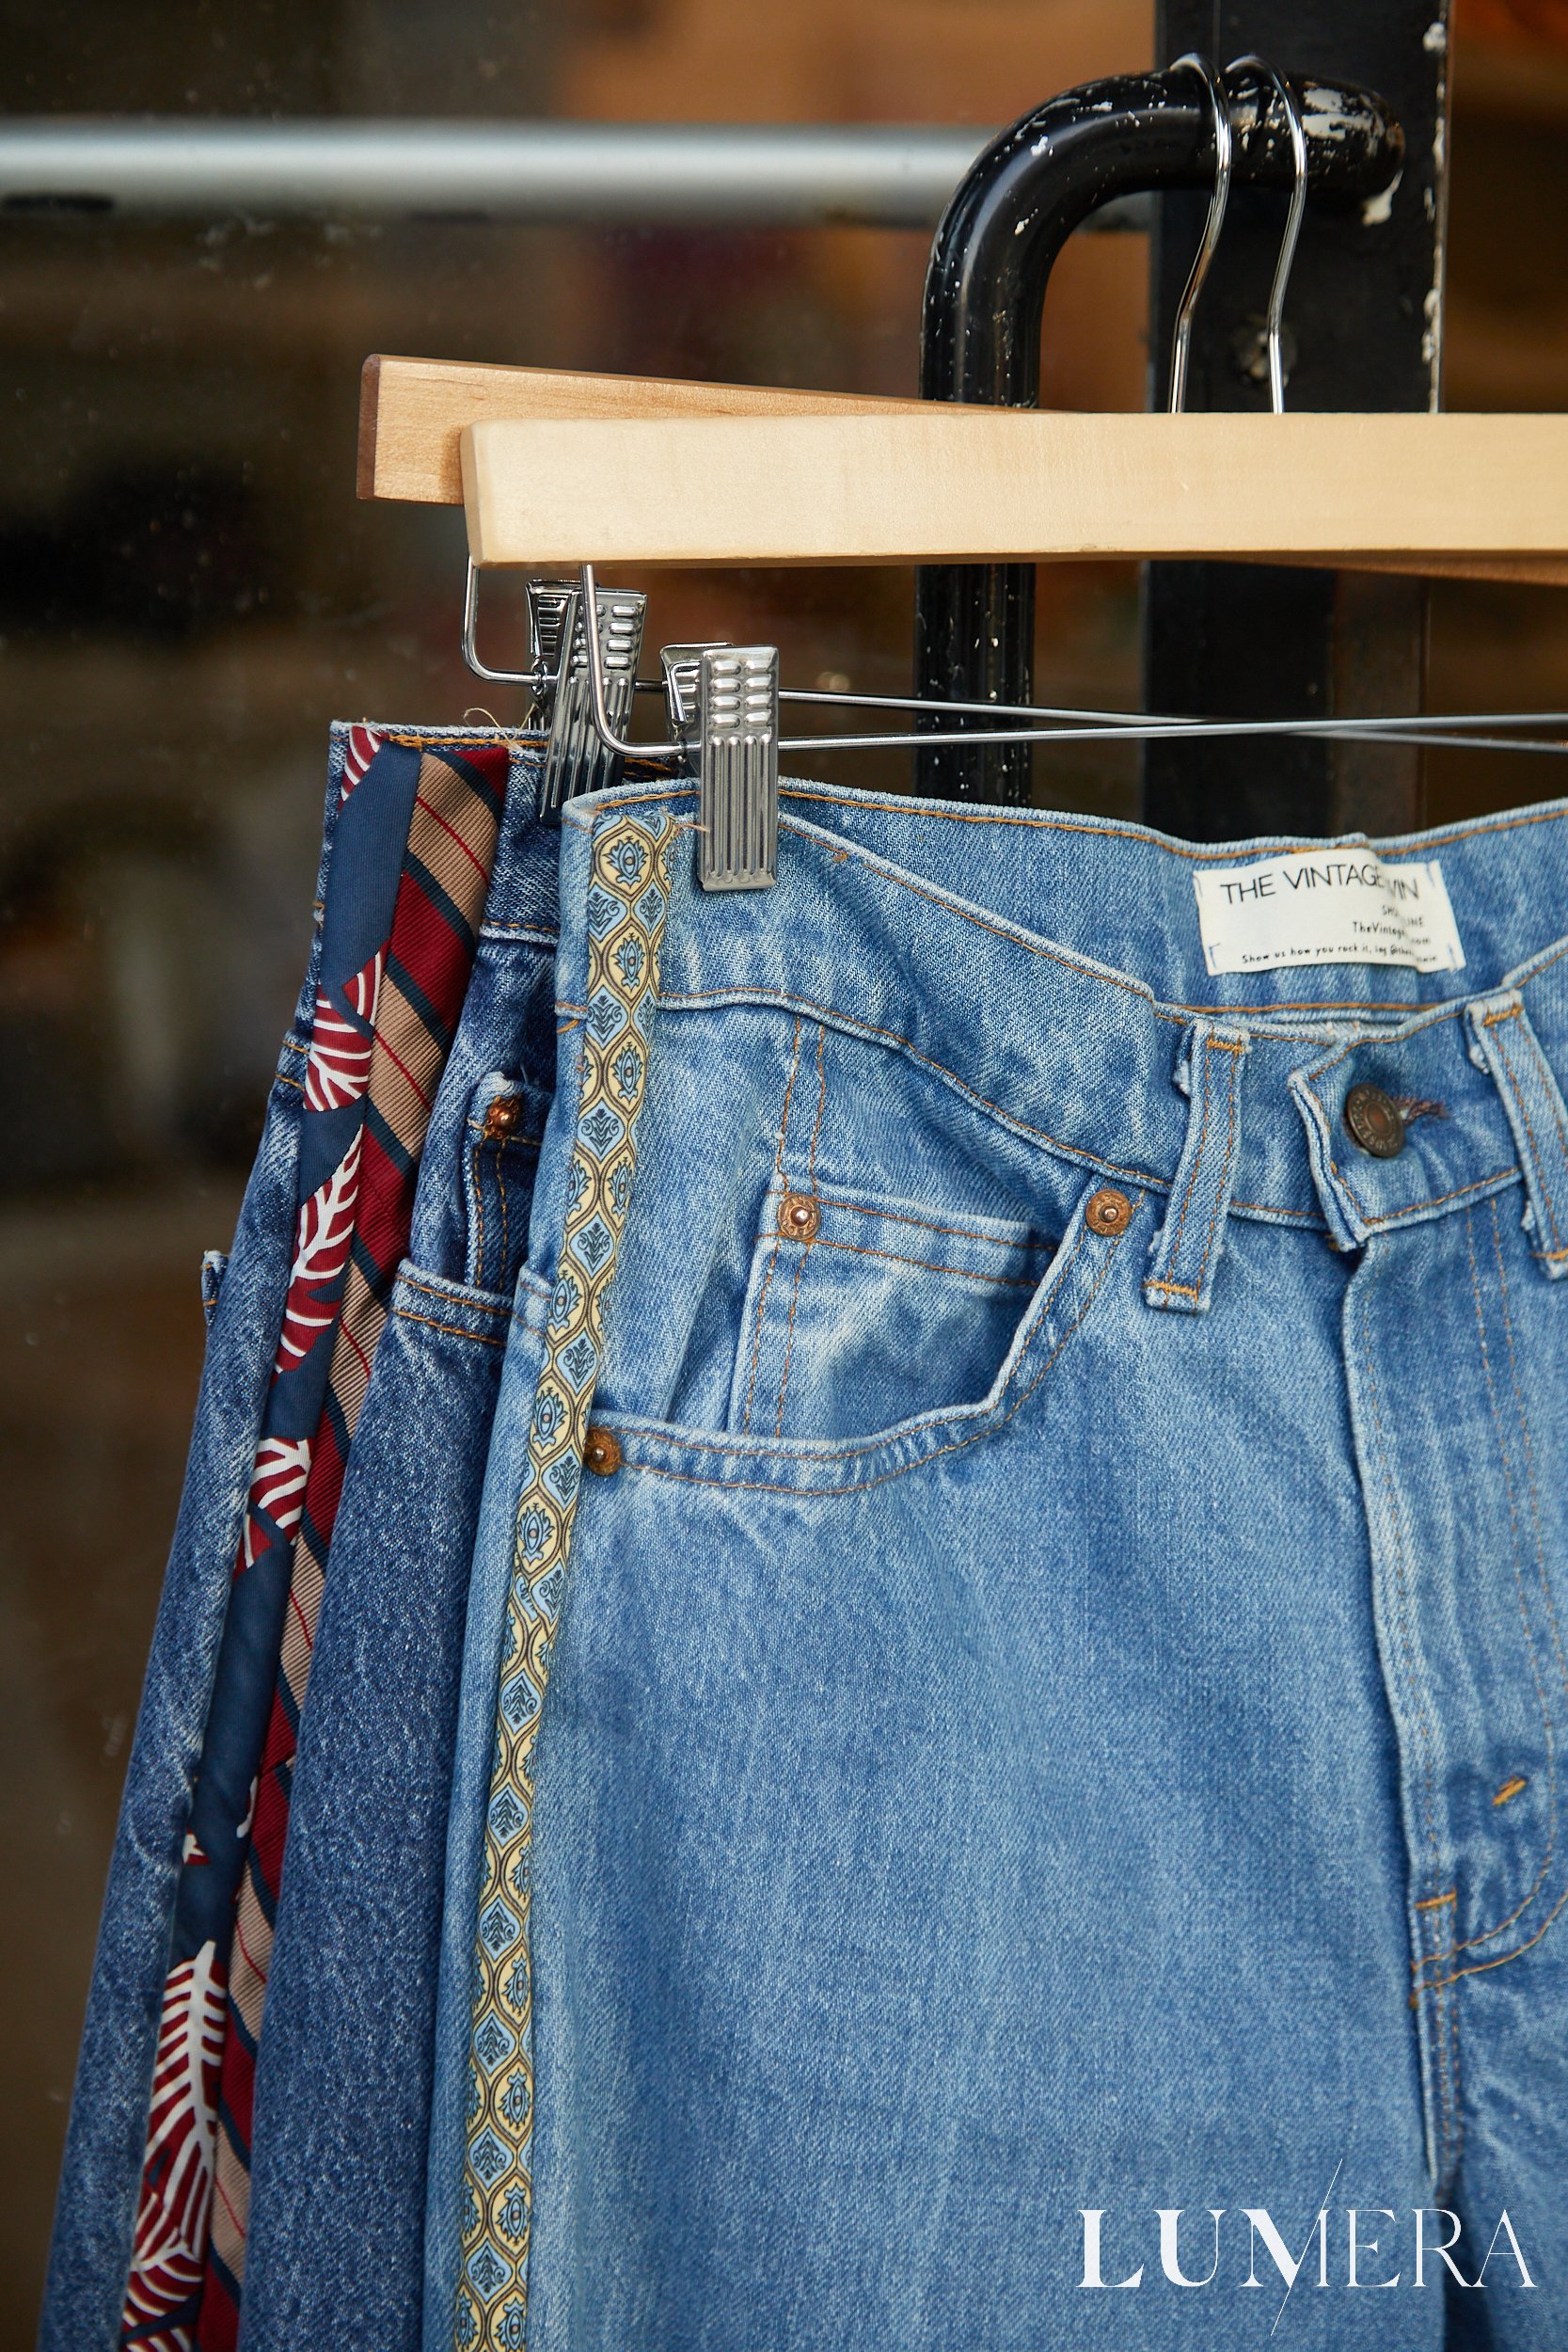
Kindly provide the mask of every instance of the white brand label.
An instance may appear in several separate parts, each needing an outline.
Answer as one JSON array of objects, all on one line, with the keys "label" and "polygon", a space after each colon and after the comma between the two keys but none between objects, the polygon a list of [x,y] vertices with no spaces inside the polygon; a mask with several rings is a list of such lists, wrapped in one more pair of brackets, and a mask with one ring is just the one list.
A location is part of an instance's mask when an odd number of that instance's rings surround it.
[{"label": "white brand label", "polygon": [[1385,866],[1371,850],[1328,848],[1321,851],[1275,853],[1251,864],[1193,871],[1203,946],[1210,975],[1326,963],[1401,965],[1423,972],[1463,969],[1465,957],[1438,860]]}]

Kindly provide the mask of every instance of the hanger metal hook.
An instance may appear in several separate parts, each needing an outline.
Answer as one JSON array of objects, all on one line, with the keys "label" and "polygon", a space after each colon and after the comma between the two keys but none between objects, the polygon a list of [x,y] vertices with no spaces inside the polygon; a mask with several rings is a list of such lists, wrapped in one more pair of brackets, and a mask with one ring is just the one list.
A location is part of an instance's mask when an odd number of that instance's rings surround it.
[{"label": "hanger metal hook", "polygon": [[1290,132],[1294,177],[1285,230],[1270,294],[1266,329],[1271,410],[1277,415],[1284,412],[1283,319],[1286,294],[1304,217],[1307,190],[1307,150],[1301,109],[1285,75],[1268,60],[1253,53],[1234,59],[1225,70],[1227,76],[1248,68],[1269,79],[1284,108]]},{"label": "hanger metal hook", "polygon": [[638,743],[616,733],[608,707],[604,661],[597,626],[597,584],[594,565],[584,562],[579,567],[581,603],[580,607],[589,689],[589,716],[600,742],[614,755],[652,759],[680,756],[687,747],[678,739],[648,743]]},{"label": "hanger metal hook", "polygon": [[1196,303],[1216,249],[1227,204],[1232,173],[1233,136],[1224,87],[1210,59],[1191,51],[1177,58],[1168,70],[1173,74],[1184,69],[1199,74],[1209,97],[1212,113],[1216,161],[1214,184],[1202,238],[1180,299],[1173,341],[1168,405],[1170,413],[1180,413],[1184,408],[1192,322]]},{"label": "hanger metal hook", "polygon": [[487,681],[519,684],[537,693],[549,680],[546,673],[537,660],[530,669],[522,672],[510,672],[488,667],[478,654],[476,641],[479,570],[470,555],[467,560],[462,627],[462,650],[466,663],[474,674]]}]

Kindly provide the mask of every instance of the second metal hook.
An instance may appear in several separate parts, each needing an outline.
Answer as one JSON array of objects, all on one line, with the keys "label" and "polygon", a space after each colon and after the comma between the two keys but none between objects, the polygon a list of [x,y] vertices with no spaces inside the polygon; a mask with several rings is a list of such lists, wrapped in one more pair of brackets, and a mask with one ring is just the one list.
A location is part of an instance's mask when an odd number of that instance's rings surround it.
[{"label": "second metal hook", "polygon": [[1248,68],[1268,78],[1278,96],[1286,115],[1291,145],[1293,180],[1285,230],[1270,294],[1266,324],[1266,335],[1271,406],[1274,413],[1284,413],[1283,314],[1287,289],[1303,222],[1307,192],[1307,151],[1301,109],[1285,75],[1260,56],[1250,54],[1233,59],[1225,72],[1228,75]]},{"label": "second metal hook", "polygon": [[1233,162],[1233,136],[1224,87],[1211,60],[1197,53],[1189,51],[1175,60],[1169,71],[1174,73],[1186,68],[1202,78],[1212,107],[1216,159],[1214,186],[1201,241],[1180,298],[1172,346],[1168,405],[1170,413],[1180,413],[1184,406],[1193,315],[1217,246],[1228,199]]}]

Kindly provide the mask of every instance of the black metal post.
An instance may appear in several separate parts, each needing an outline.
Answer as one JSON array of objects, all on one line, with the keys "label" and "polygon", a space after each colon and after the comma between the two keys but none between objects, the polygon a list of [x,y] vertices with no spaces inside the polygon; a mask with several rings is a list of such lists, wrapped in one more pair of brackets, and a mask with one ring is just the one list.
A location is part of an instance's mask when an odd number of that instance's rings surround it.
[{"label": "black metal post", "polygon": [[[1310,11],[1279,0],[1161,0],[1156,21],[1159,55],[1197,48],[1219,61],[1255,50],[1294,76],[1343,74],[1380,89],[1405,130],[1407,156],[1396,187],[1364,210],[1308,209],[1287,302],[1288,406],[1329,410],[1427,409],[1438,401],[1448,0],[1323,0]],[[1145,691],[1148,707],[1228,716],[1352,715],[1420,707],[1427,599],[1422,581],[1280,567],[1161,563],[1147,567],[1145,594]],[[1420,822],[1420,754],[1413,748],[1275,738],[1265,748],[1243,739],[1145,747],[1145,813],[1149,822],[1189,838],[1215,840],[1275,833],[1397,832]],[[1187,405],[1192,409],[1267,408],[1258,330],[1284,219],[1279,198],[1239,189],[1192,330]],[[1200,198],[1172,193],[1157,205],[1150,321],[1150,402],[1164,404],[1176,308],[1204,214]]]},{"label": "black metal post", "polygon": [[[920,387],[924,397],[1025,407],[1037,405],[1042,307],[1051,268],[1069,235],[1098,204],[1138,190],[1207,189],[1215,163],[1210,104],[1196,75],[1187,72],[1117,77],[1080,87],[1037,108],[985,151],[960,183],[939,227],[926,280]],[[1032,688],[1035,579],[1032,566],[924,566],[917,577],[915,668],[920,693],[1007,702],[1027,701]],[[1338,80],[1298,85],[1308,137],[1308,186],[1313,199],[1358,212],[1394,181],[1403,157],[1401,125],[1378,97]],[[1239,73],[1232,95],[1236,183],[1288,190],[1292,181],[1291,154],[1281,110],[1263,78]],[[1028,797],[1029,747],[925,751],[918,757],[918,787],[928,792],[1016,803]]]}]

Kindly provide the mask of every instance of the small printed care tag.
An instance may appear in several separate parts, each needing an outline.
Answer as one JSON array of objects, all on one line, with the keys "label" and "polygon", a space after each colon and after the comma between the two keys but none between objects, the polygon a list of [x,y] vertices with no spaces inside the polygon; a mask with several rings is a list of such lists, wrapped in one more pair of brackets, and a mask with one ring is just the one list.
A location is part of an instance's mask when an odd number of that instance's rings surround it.
[{"label": "small printed care tag", "polygon": [[1275,853],[1244,865],[1193,871],[1207,971],[1214,975],[1326,963],[1400,965],[1423,973],[1464,968],[1465,956],[1438,860],[1385,865],[1370,850],[1329,847],[1320,850]]}]

